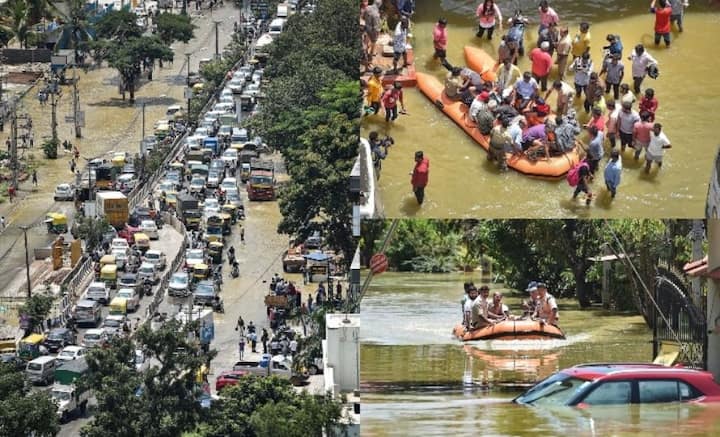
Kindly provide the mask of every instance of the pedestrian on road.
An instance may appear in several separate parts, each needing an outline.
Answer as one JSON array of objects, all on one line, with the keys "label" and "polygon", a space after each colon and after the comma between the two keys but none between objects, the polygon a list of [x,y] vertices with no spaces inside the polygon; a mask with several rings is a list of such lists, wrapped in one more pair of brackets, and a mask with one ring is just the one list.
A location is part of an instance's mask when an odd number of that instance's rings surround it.
[{"label": "pedestrian on road", "polygon": [[265,327],[264,329],[263,327],[262,332],[261,340],[263,347],[263,354],[267,354],[268,348],[267,349],[267,344],[269,339],[269,335]]},{"label": "pedestrian on road", "polygon": [[6,226],[6,221],[4,216],[1,216],[0,219],[0,229],[4,230]]},{"label": "pedestrian on road", "polygon": [[310,312],[312,312],[313,308],[313,300],[312,293],[309,293],[308,296],[308,300],[307,305],[309,313]]},{"label": "pedestrian on road", "polygon": [[242,360],[243,360],[244,356],[244,351],[246,343],[245,337],[241,335],[240,337],[238,347],[239,345],[239,359]]},{"label": "pedestrian on road", "polygon": [[38,185],[37,172],[36,170],[33,170],[32,177],[32,182],[34,186],[36,186]]},{"label": "pedestrian on road", "polygon": [[294,338],[290,341],[289,346],[290,352],[293,357],[296,355],[298,346],[298,343]]},{"label": "pedestrian on road", "polygon": [[336,286],[336,295],[337,299],[341,299],[342,287],[341,282],[340,284],[339,280]]},{"label": "pedestrian on road", "polygon": [[253,331],[248,336],[251,342],[251,349],[253,353],[256,353],[257,338],[257,334]]},{"label": "pedestrian on road", "polygon": [[243,225],[241,223],[240,226],[240,238],[242,243],[245,243],[245,230]]},{"label": "pedestrian on road", "polygon": [[244,335],[245,328],[245,324],[243,319],[242,316],[238,316],[238,318],[235,329],[236,331],[240,331],[240,335]]},{"label": "pedestrian on road", "polygon": [[71,158],[70,163],[70,165],[71,173],[75,174],[75,170],[76,164],[74,158]]},{"label": "pedestrian on road", "polygon": [[247,327],[248,333],[255,333],[256,331],[256,327],[253,322],[254,321],[250,321]]}]

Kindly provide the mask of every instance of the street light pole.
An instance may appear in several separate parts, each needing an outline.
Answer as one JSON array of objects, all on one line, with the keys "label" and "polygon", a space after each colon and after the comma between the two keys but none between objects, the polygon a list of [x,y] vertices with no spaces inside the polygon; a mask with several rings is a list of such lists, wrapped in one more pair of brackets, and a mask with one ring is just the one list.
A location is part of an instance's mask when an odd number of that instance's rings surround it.
[{"label": "street light pole", "polygon": [[215,58],[218,59],[220,58],[219,51],[219,25],[222,21],[214,21],[215,29]]},{"label": "street light pole", "polygon": [[187,103],[187,129],[190,125],[190,101],[191,103],[190,94],[190,61],[191,53],[185,53],[186,58],[187,70],[187,78],[186,83],[187,87],[186,91]]},{"label": "street light pole", "polygon": [[29,259],[28,248],[27,231],[29,228],[29,226],[23,225],[18,227],[23,230],[24,234],[25,256],[26,271],[27,291],[27,295],[28,299],[31,298],[32,293],[31,290],[30,268]]}]

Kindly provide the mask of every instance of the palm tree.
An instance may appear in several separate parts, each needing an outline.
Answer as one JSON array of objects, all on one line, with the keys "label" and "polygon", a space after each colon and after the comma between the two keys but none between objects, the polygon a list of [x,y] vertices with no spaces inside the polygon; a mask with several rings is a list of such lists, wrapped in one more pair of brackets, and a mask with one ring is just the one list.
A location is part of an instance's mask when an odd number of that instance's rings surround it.
[{"label": "palm tree", "polygon": [[26,47],[30,29],[29,16],[29,9],[26,2],[22,0],[9,0],[4,6],[2,12],[2,20],[4,25],[10,29],[17,39],[21,47]]}]

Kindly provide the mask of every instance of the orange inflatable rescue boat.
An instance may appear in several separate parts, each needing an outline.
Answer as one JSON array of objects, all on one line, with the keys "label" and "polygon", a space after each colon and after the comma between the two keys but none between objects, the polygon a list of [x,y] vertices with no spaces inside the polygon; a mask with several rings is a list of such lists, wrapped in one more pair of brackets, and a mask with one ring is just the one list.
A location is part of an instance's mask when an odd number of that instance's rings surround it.
[{"label": "orange inflatable rescue boat", "polygon": [[453,331],[454,336],[463,341],[500,339],[501,340],[531,340],[554,339],[566,339],[564,332],[557,326],[545,323],[543,324],[538,321],[523,319],[525,320],[505,320],[489,326],[475,330],[466,332],[464,325],[460,324],[455,327]]}]

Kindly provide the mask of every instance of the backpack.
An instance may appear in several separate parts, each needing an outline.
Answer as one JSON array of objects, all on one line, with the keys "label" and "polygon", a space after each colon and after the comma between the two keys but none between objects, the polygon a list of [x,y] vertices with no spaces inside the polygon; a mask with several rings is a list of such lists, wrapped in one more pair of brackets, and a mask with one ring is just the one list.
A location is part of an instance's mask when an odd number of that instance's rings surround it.
[{"label": "backpack", "polygon": [[580,179],[580,170],[582,167],[589,168],[589,164],[584,160],[583,160],[576,164],[568,171],[567,176],[567,180],[568,184],[572,187],[576,187],[579,183]]}]

